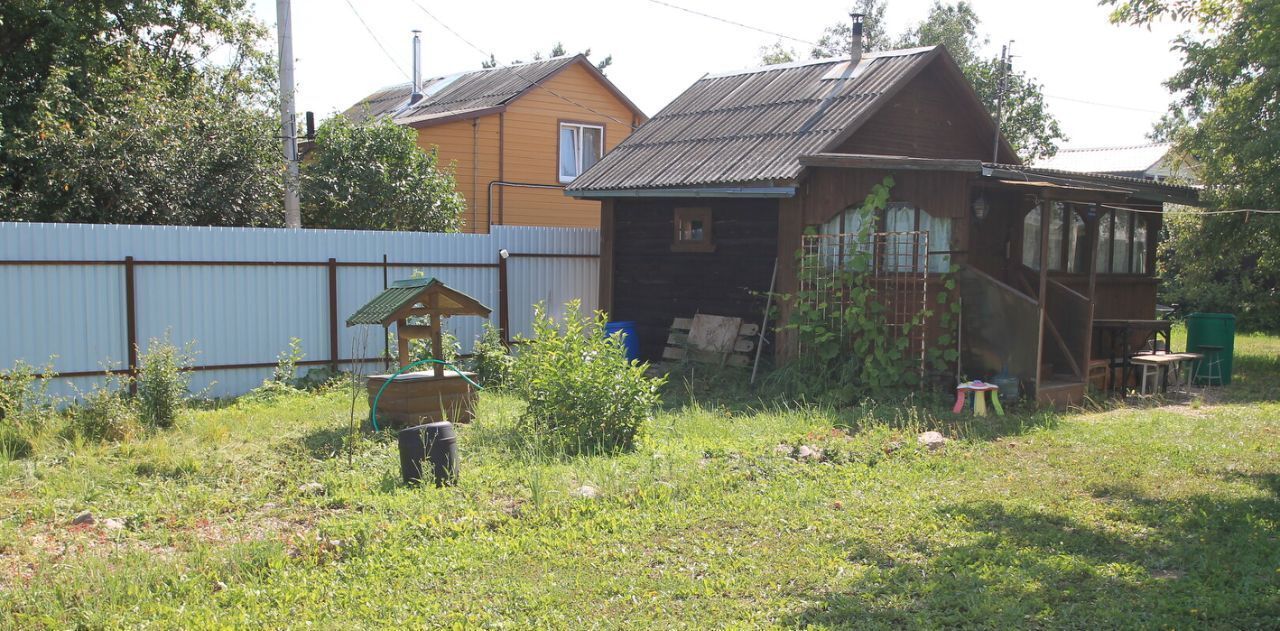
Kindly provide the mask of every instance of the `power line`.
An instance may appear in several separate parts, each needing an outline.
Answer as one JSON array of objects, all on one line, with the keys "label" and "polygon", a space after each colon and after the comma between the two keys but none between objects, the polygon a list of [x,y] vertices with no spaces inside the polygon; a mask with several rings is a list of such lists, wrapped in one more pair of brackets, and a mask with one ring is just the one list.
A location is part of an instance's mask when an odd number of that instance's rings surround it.
[{"label": "power line", "polygon": [[624,121],[560,94],[542,84],[540,80],[531,79],[522,73],[515,67],[497,62],[496,57],[491,51],[487,51],[466,38],[450,27],[416,0],[408,0],[434,21],[465,44],[483,55],[488,55],[495,64],[510,71],[531,86],[542,90],[564,101],[619,124],[629,124]]},{"label": "power line", "polygon": [[410,76],[399,64],[394,57],[382,43],[375,33],[360,15],[350,0],[345,0],[346,4],[377,45],[399,72],[407,78],[412,80]]},{"label": "power line", "polygon": [[1122,105],[1096,102],[1069,97],[1048,94],[1044,94],[1046,98],[1054,99],[1095,106],[1102,107],[1148,113],[1162,114],[1162,111]]},{"label": "power line", "polygon": [[[1230,209],[1226,210],[1193,210],[1188,212],[1195,215],[1222,215],[1248,213],[1268,215],[1280,214],[1280,210],[1270,209]],[[1166,214],[1173,211],[1160,211],[1130,208],[1115,206],[1104,204],[1098,204],[1100,207],[1115,210],[1124,210],[1138,213],[1157,214]]]},{"label": "power line", "polygon": [[691,9],[683,7],[661,0],[649,0],[651,3],[687,13],[760,33],[813,46],[819,46],[819,44],[814,42],[771,31]]}]

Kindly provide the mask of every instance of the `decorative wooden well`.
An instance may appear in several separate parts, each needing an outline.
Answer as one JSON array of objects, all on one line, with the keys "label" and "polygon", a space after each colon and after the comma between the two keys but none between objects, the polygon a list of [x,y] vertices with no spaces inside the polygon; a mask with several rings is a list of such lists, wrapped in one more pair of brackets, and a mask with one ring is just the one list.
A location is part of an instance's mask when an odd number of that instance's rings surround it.
[{"label": "decorative wooden well", "polygon": [[[347,325],[380,325],[387,329],[395,323],[399,363],[401,368],[411,365],[410,342],[415,339],[430,339],[432,358],[442,357],[442,327],[446,317],[463,315],[488,317],[491,310],[470,296],[448,287],[434,277],[397,281],[347,319]],[[371,375],[368,380],[367,389],[371,407],[377,394],[390,379],[378,400],[377,417],[379,425],[385,427],[401,427],[444,420],[455,422],[467,422],[473,419],[476,393],[464,376],[474,380],[474,373],[459,373],[435,362],[426,370],[401,373],[392,378],[392,374]],[[408,318],[428,317],[428,324],[408,324]]]}]

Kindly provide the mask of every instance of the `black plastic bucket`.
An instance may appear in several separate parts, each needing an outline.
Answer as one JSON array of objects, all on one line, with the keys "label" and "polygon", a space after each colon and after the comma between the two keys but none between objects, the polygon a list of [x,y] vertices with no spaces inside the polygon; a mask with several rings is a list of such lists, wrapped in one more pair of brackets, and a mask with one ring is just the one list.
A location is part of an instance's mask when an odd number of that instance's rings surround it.
[{"label": "black plastic bucket", "polygon": [[424,460],[430,462],[434,482],[437,487],[456,484],[459,472],[459,460],[456,433],[452,424],[446,421],[442,421],[408,428],[398,432],[398,441],[402,478],[406,484],[415,484],[423,480]]}]

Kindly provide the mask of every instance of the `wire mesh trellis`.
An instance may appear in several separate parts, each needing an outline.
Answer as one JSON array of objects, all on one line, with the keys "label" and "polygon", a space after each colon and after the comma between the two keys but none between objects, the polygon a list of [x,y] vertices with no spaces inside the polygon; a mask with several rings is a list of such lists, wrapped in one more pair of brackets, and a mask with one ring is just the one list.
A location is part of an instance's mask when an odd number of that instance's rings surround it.
[{"label": "wire mesh trellis", "polygon": [[920,375],[924,377],[926,366],[926,331],[924,314],[928,308],[927,295],[929,278],[928,231],[804,235],[798,272],[799,296],[827,321],[842,347],[847,346],[855,332],[847,329],[842,313],[851,306],[866,307],[851,290],[853,275],[865,275],[866,286],[873,294],[866,299],[882,306],[883,325],[892,340],[908,339],[907,351],[918,356]]}]

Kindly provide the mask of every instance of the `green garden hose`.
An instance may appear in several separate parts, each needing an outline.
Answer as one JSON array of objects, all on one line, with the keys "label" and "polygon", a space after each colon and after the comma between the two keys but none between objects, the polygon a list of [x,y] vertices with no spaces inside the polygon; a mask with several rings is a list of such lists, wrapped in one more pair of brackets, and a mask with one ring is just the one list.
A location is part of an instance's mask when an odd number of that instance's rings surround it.
[{"label": "green garden hose", "polygon": [[412,368],[426,364],[432,363],[439,364],[452,369],[467,382],[479,390],[484,388],[472,380],[460,369],[450,363],[440,360],[428,358],[416,361],[400,368],[387,379],[376,394],[371,405],[371,422],[374,431],[379,431],[380,429],[377,423],[376,416],[377,405],[383,392],[392,382],[396,377]]}]

